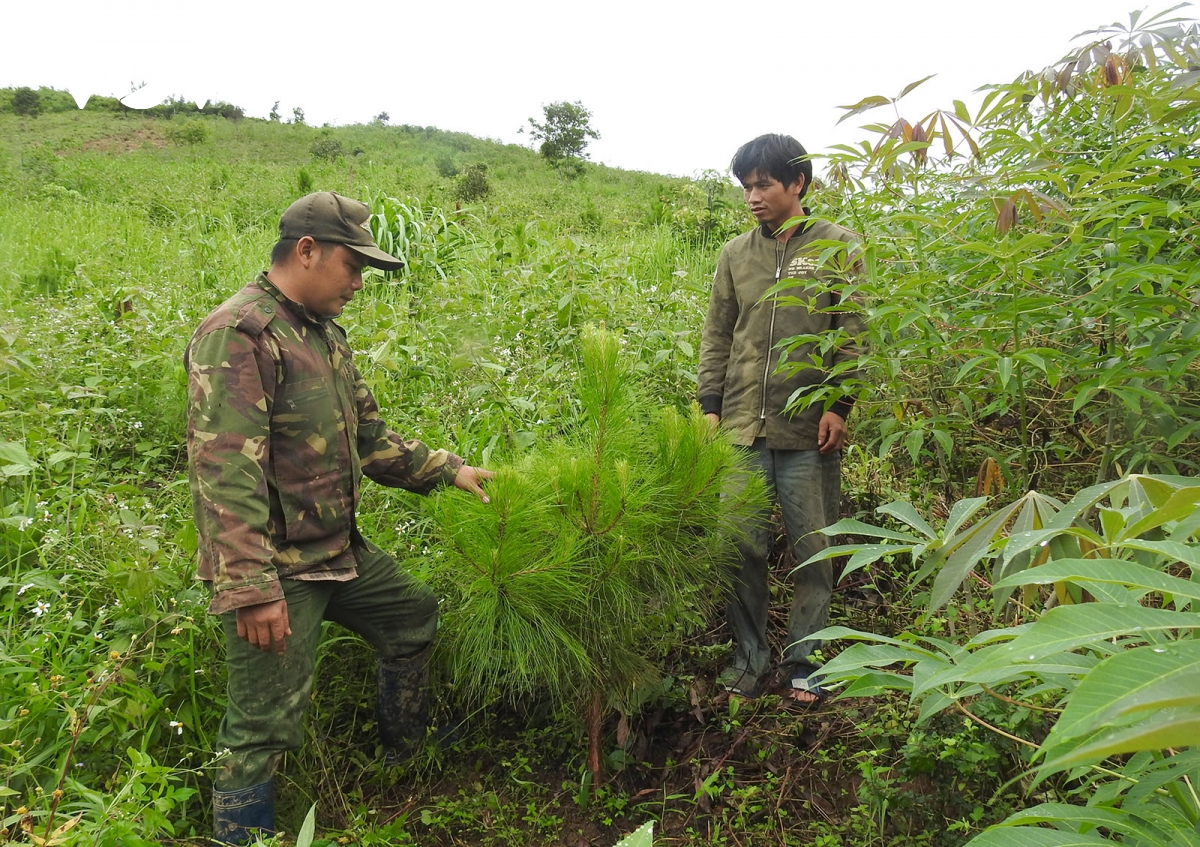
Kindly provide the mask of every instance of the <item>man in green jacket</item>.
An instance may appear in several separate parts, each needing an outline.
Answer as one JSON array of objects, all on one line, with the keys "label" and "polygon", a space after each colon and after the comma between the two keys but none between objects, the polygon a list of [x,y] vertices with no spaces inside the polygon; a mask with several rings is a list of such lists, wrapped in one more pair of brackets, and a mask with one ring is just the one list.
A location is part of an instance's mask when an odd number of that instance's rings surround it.
[{"label": "man in green jacket", "polygon": [[228,669],[228,704],[216,747],[228,750],[214,784],[214,835],[220,843],[245,843],[252,829],[273,830],[272,775],[283,753],[301,745],[303,716],[310,697],[322,620],[334,620],[363,635],[379,656],[377,712],[381,741],[390,759],[402,754],[423,739],[428,711],[428,652],[437,623],[437,600],[430,589],[360,535],[355,517],[363,474],[381,484],[427,493],[439,485],[453,485],[488,501],[480,483],[492,475],[447,452],[402,437],[387,429],[368,386],[354,365],[344,332],[333,320],[361,287],[364,266],[395,271],[402,263],[378,248],[368,228],[369,209],[359,202],[326,191],[301,198],[284,212],[269,269],[207,316],[195,332],[184,355],[189,381],[188,433],[189,474],[198,539],[198,576],[214,589],[209,611],[223,618]]},{"label": "man in green jacket", "polygon": [[[765,474],[769,492],[781,511],[789,541],[800,563],[829,546],[827,537],[814,532],[837,520],[840,495],[840,456],[847,437],[846,421],[854,398],[841,387],[854,375],[864,326],[858,313],[841,296],[853,261],[849,246],[856,234],[831,223],[810,219],[802,201],[812,180],[812,167],[804,148],[791,137],[771,134],[751,140],[737,151],[730,169],[743,186],[745,199],[759,226],[724,245],[716,270],[699,353],[698,399],[703,412],[722,426],[747,453],[751,466]],[[730,692],[752,697],[762,692],[773,659],[766,632],[769,601],[767,561],[771,538],[767,514],[739,546],[741,562],[727,606],[735,647],[732,661],[718,680]],[[821,691],[809,677],[816,667],[811,654],[820,644],[803,640],[826,625],[832,586],[831,562],[825,561],[795,570],[788,633],[778,673],[786,697],[798,702],[816,702]]]}]

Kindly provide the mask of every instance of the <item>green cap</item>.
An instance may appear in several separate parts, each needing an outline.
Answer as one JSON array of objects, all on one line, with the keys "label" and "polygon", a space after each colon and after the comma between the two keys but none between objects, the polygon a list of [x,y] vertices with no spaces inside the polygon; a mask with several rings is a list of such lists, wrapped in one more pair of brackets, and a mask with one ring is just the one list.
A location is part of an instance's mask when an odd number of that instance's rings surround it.
[{"label": "green cap", "polygon": [[376,245],[368,224],[370,210],[366,204],[331,192],[317,192],[305,196],[294,202],[282,215],[279,226],[280,239],[299,239],[308,235],[317,241],[342,244],[364,257],[369,265],[382,270],[393,271],[403,267],[402,261],[383,251]]}]

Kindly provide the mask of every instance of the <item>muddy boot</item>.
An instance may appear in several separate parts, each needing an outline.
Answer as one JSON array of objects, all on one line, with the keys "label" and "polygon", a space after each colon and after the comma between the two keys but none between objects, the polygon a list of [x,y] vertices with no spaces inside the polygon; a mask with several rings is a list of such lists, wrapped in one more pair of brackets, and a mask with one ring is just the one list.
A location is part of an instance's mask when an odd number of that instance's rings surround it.
[{"label": "muddy boot", "polygon": [[269,834],[274,831],[274,818],[272,785],[270,781],[239,790],[213,792],[213,833],[215,842],[228,845],[244,845],[252,842],[251,830]]},{"label": "muddy boot", "polygon": [[430,646],[413,656],[403,659],[379,660],[378,669],[377,722],[385,755],[385,766],[392,766],[403,762],[424,741],[429,717],[429,693],[428,689]]}]

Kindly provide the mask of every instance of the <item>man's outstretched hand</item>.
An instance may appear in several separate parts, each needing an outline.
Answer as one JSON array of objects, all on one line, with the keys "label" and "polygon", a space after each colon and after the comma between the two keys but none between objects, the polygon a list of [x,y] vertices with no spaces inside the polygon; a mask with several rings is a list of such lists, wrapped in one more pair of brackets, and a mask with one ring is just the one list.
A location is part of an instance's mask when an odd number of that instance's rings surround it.
[{"label": "man's outstretched hand", "polygon": [[281,600],[236,609],[236,619],[238,636],[254,646],[266,651],[281,654],[285,652],[285,637],[291,636],[286,600]]},{"label": "man's outstretched hand", "polygon": [[474,494],[485,504],[491,502],[482,486],[483,481],[493,478],[494,473],[485,469],[464,464],[459,469],[453,481],[455,487]]}]

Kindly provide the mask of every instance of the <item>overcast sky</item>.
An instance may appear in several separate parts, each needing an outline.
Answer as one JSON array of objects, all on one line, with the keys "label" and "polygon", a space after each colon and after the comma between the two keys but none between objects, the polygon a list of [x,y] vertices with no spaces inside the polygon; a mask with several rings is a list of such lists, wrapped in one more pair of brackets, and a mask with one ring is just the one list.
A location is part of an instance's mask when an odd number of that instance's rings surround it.
[{"label": "overcast sky", "polygon": [[196,3],[132,0],[5,3],[0,61],[0,86],[45,85],[67,89],[81,99],[92,93],[125,96],[134,81],[147,87],[126,102],[148,106],[170,95],[230,101],[263,118],[277,99],[285,116],[300,105],[310,124],[364,122],[385,110],[394,124],[430,125],[514,143],[529,143],[517,130],[552,100],[582,100],[603,137],[589,148],[594,160],[622,168],[688,175],[709,167],[724,171],[738,144],[769,130],[793,134],[812,152],[865,136],[858,126],[893,112],[868,113],[835,128],[841,106],[871,95],[894,96],[911,81],[938,74],[901,103],[901,114],[912,121],[988,83],[1008,82],[1026,69],[1040,69],[1060,59],[1078,33],[1118,21],[1127,23],[1132,9],[1160,12],[1172,4],[1140,0],[923,0],[840,0],[749,3],[663,0],[610,0],[598,3],[456,0],[337,3],[202,0]]}]

